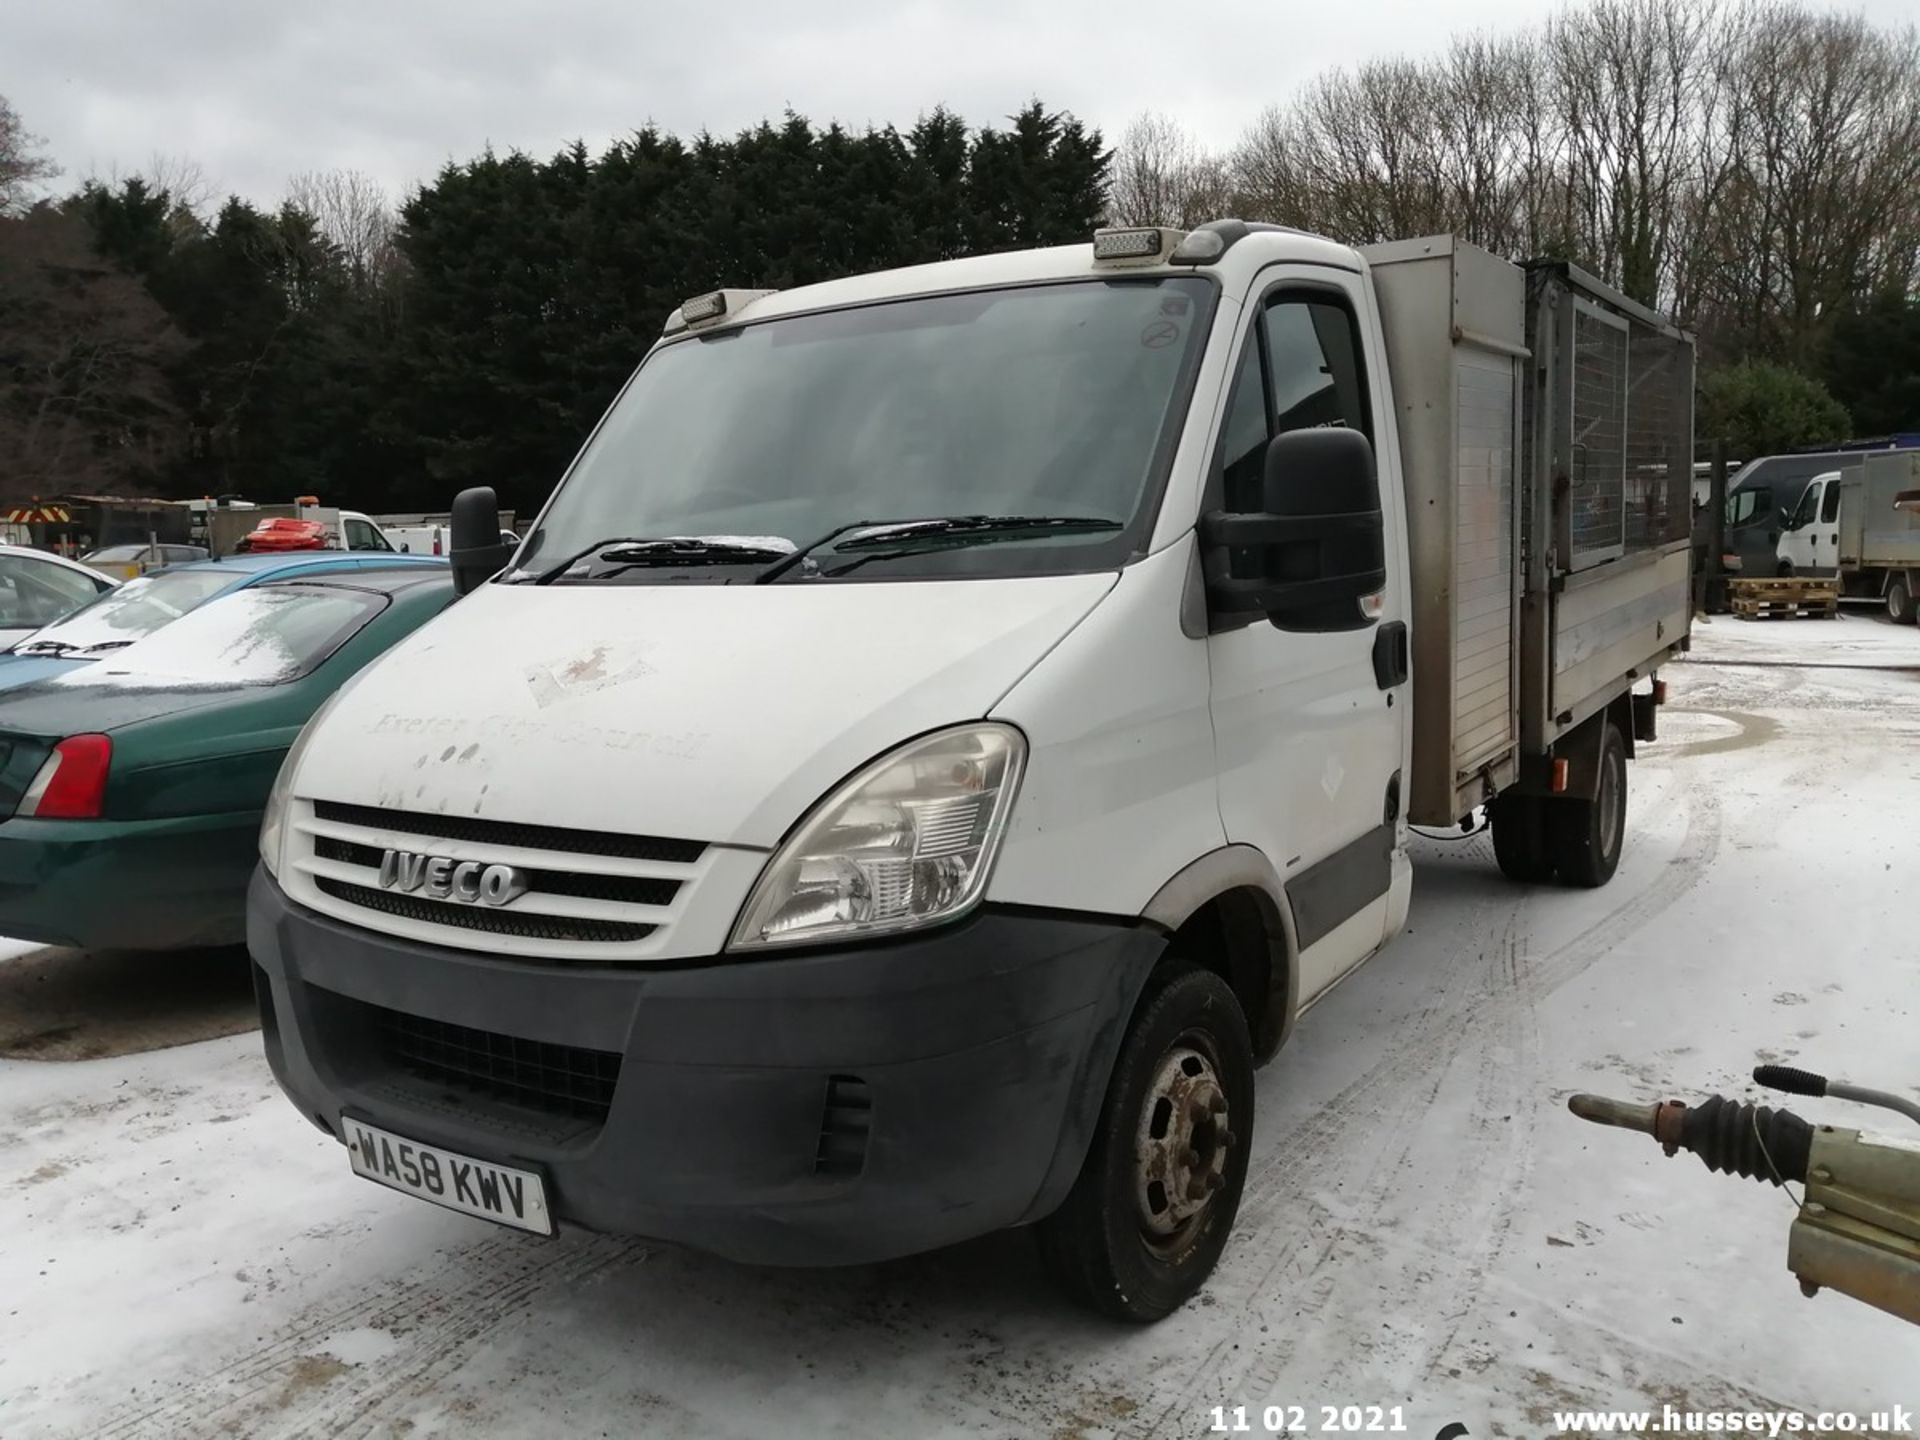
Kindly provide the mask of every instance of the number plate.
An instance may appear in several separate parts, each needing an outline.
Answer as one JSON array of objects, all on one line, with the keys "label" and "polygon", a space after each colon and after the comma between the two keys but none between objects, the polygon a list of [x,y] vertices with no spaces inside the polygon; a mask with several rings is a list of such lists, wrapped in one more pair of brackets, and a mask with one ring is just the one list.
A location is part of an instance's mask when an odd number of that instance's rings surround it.
[{"label": "number plate", "polygon": [[399,1137],[346,1116],[343,1120],[351,1165],[357,1174],[402,1192],[460,1212],[550,1237],[556,1230],[547,1207],[543,1179],[539,1173],[502,1166]]}]

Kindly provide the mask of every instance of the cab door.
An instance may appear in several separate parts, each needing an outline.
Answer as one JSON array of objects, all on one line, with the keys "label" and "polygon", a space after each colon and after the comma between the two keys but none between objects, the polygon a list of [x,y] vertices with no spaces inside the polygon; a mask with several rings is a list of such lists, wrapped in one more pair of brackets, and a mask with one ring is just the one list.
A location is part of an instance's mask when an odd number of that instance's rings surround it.
[{"label": "cab door", "polygon": [[[1782,573],[1817,574],[1822,563],[1821,528],[1820,518],[1825,504],[1825,497],[1830,487],[1834,495],[1837,515],[1838,488],[1833,477],[1821,476],[1809,482],[1787,524],[1778,545]],[[1825,564],[1830,572],[1834,561],[1834,544],[1830,543],[1824,548]],[[1837,524],[1832,529],[1837,543]]]},{"label": "cab door", "polygon": [[1825,477],[1821,485],[1822,494],[1815,517],[1808,527],[1811,537],[1809,544],[1810,557],[1806,569],[1809,574],[1828,576],[1838,574],[1840,523],[1840,512],[1843,495],[1843,480],[1840,474]]},{"label": "cab door", "polygon": [[[1396,890],[1400,777],[1407,758],[1406,594],[1390,580],[1388,591],[1357,604],[1352,628],[1323,631],[1283,629],[1263,616],[1213,617],[1208,639],[1220,809],[1228,840],[1262,849],[1283,881],[1301,949],[1302,1001],[1310,1000],[1383,943]],[[1261,510],[1265,455],[1270,438],[1288,429],[1345,425],[1372,437],[1393,423],[1383,386],[1368,373],[1366,336],[1379,334],[1360,276],[1299,265],[1273,271],[1242,317],[1237,365],[1222,414],[1204,509]],[[1379,466],[1391,577],[1406,574],[1396,472]]]}]

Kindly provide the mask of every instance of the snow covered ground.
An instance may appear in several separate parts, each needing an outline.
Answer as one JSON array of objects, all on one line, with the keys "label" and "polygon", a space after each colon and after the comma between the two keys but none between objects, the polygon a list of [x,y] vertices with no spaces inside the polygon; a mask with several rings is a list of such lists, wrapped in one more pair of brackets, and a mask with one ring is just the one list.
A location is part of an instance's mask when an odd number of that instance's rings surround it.
[{"label": "snow covered ground", "polygon": [[[543,1244],[408,1200],[350,1176],[345,1155],[280,1100],[250,1033],[102,1059],[0,1061],[0,1436],[437,1435],[1165,1437],[1208,1434],[1214,1405],[1288,1405],[1399,1405],[1421,1440],[1457,1419],[1476,1436],[1547,1436],[1555,1409],[1656,1407],[1866,1411],[1920,1403],[1920,1332],[1839,1296],[1804,1299],[1783,1266],[1790,1200],[1567,1115],[1566,1096],[1583,1088],[1635,1099],[1747,1093],[1753,1064],[1778,1059],[1920,1094],[1920,891],[1913,844],[1920,807],[1920,632],[1856,614],[1833,622],[1715,622],[1698,630],[1694,661],[1675,668],[1662,739],[1634,768],[1630,849],[1614,884],[1598,892],[1514,888],[1497,876],[1484,838],[1421,842],[1412,929],[1316,1008],[1260,1082],[1255,1168],[1234,1243],[1200,1299],[1152,1330],[1119,1329],[1067,1310],[1040,1279],[1024,1236],[1006,1235],[917,1260],[846,1272],[764,1272],[640,1243],[576,1235]],[[1828,1102],[1797,1102],[1807,1116],[1875,1125],[1866,1112]]]}]

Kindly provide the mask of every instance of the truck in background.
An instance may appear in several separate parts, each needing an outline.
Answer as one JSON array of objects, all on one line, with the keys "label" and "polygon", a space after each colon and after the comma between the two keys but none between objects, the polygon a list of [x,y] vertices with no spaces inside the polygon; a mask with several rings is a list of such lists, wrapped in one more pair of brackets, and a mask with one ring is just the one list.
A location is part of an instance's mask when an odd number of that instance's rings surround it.
[{"label": "truck in background", "polygon": [[[1736,575],[1759,577],[1788,574],[1778,549],[1789,517],[1796,514],[1814,477],[1836,472],[1855,474],[1867,456],[1879,453],[1900,453],[1920,449],[1920,435],[1898,434],[1878,441],[1861,441],[1830,450],[1795,452],[1755,458],[1729,476],[1723,536],[1727,570]],[[1706,553],[1706,516],[1696,516],[1696,553]]]},{"label": "truck in background", "polygon": [[[450,553],[451,545],[450,515],[382,515],[376,520],[396,550],[407,553],[441,556]],[[513,528],[515,518],[510,510],[501,514],[502,526],[499,543],[517,547],[520,538]]]},{"label": "truck in background", "polygon": [[1891,621],[1908,624],[1915,619],[1915,597],[1920,594],[1920,450],[1867,455],[1859,465],[1848,470],[1833,469],[1815,477],[1791,514],[1785,517],[1776,555],[1785,573],[1839,577],[1844,597],[1873,599],[1883,603]]},{"label": "truck in background", "polygon": [[311,530],[312,542],[294,548],[320,548],[376,552],[398,551],[380,527],[365,513],[320,505],[316,497],[302,496],[289,505],[220,503],[204,511],[208,547],[215,558],[248,550],[256,533],[273,534],[282,528],[274,522],[291,521],[318,528]]},{"label": "truck in background", "polygon": [[1080,245],[971,258],[777,292],[714,291],[681,306],[512,554],[491,491],[464,491],[452,512],[457,605],[338,692],[289,752],[264,819],[247,926],[268,1059],[281,1086],[363,1177],[462,1212],[545,1235],[561,1223],[676,1241],[754,1263],[872,1262],[1027,1223],[1067,1291],[1118,1318],[1153,1321],[1193,1295],[1226,1246],[1249,1169],[1256,1066],[1277,1054],[1304,1011],[1403,927],[1412,893],[1409,828],[1490,817],[1499,866],[1518,881],[1606,884],[1626,843],[1628,760],[1654,736],[1660,665],[1689,642],[1693,344],[1670,323],[1564,262],[1516,266],[1447,236],[1355,249],[1292,230],[1228,220],[1182,231],[1107,229]]}]

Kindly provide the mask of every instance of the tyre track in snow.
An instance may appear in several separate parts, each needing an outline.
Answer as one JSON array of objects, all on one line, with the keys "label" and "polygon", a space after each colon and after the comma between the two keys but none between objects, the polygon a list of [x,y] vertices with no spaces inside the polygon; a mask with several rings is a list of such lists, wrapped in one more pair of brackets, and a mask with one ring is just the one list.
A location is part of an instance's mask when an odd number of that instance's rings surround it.
[{"label": "tyre track in snow", "polygon": [[[1670,771],[1670,803],[1686,806],[1686,830],[1661,874],[1614,910],[1545,955],[1528,957],[1523,937],[1524,907],[1538,890],[1485,900],[1454,923],[1461,935],[1494,934],[1485,949],[1450,966],[1432,1002],[1402,1027],[1391,1052],[1304,1122],[1273,1138],[1250,1172],[1234,1245],[1205,1293],[1214,1303],[1244,1310],[1249,1322],[1208,1351],[1177,1385],[1164,1388],[1118,1433],[1130,1440],[1176,1434],[1211,1405],[1300,1400],[1278,1391],[1289,1375],[1311,1372],[1316,1386],[1333,1395],[1342,1376],[1389,1364],[1398,1373],[1437,1370],[1475,1313],[1488,1272],[1511,1230],[1532,1163],[1525,1133],[1539,1111],[1537,1005],[1688,894],[1720,849],[1720,802],[1706,785]],[[1462,1059],[1470,1061],[1477,1109],[1463,1141],[1447,1146],[1445,1170],[1409,1168],[1449,1074]],[[1374,1219],[1410,1188],[1433,1200],[1416,1212],[1418,1235],[1382,1234]],[[1354,1248],[1406,1256],[1402,1267],[1336,1262]],[[1414,1316],[1425,1322],[1404,1333],[1356,1323],[1385,1314]],[[1288,1172],[1307,1162],[1314,1166],[1313,1195],[1304,1195]],[[1383,1126],[1389,1135],[1378,1147],[1355,1142]],[[1338,1209],[1320,1196],[1340,1194]],[[1383,1294],[1380,1275],[1394,1276]]]},{"label": "tyre track in snow", "polygon": [[[546,1245],[505,1236],[443,1254],[436,1261],[406,1270],[339,1303],[319,1305],[210,1370],[164,1384],[164,1397],[143,1396],[109,1413],[91,1433],[103,1440],[215,1433],[343,1435],[356,1420],[370,1426],[382,1420],[382,1402],[401,1393],[546,1291],[640,1262],[647,1252],[637,1241],[574,1235]],[[367,1365],[329,1364],[329,1343],[350,1332],[372,1331],[393,1341],[394,1349]]]}]

